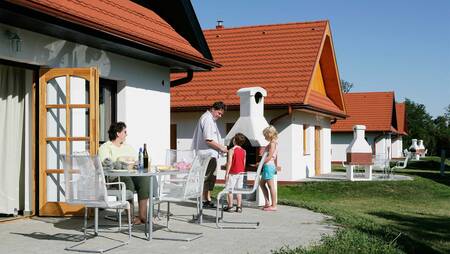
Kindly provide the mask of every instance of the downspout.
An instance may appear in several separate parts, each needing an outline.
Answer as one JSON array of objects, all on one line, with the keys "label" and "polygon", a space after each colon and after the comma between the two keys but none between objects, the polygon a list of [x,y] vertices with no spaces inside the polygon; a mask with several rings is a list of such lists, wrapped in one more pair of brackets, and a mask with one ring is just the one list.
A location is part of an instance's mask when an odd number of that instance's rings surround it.
[{"label": "downspout", "polygon": [[193,70],[189,69],[188,71],[187,69],[187,76],[176,80],[170,81],[170,87],[176,87],[176,86],[184,84],[189,82],[192,81],[193,77]]},{"label": "downspout", "polygon": [[275,123],[281,119],[286,116],[288,116],[292,114],[292,106],[290,105],[288,105],[287,112],[284,113],[274,118],[270,121],[270,125],[274,125]]}]

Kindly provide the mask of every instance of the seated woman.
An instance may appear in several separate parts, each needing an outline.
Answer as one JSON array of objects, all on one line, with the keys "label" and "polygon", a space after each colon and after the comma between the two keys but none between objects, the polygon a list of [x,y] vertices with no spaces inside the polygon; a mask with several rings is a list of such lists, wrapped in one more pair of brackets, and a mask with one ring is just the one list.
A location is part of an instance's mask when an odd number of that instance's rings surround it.
[{"label": "seated woman", "polygon": [[[110,141],[106,142],[99,149],[99,157],[102,162],[106,159],[109,159],[114,162],[121,158],[131,158],[136,161],[137,159],[137,154],[133,148],[125,143],[127,132],[125,123],[122,122],[112,123],[108,131]],[[139,207],[139,215],[133,219],[133,224],[141,224],[146,222],[147,214],[147,204],[149,196],[149,177],[121,177],[120,180],[125,183],[127,190],[138,193]],[[131,207],[131,211],[133,211],[133,200],[129,200]]]}]

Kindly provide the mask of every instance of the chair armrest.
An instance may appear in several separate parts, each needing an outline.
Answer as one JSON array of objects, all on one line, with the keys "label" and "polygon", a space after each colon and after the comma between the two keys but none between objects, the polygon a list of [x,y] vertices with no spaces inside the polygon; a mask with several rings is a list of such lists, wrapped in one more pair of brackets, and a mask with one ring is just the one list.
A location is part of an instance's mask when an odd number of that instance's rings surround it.
[{"label": "chair armrest", "polygon": [[121,182],[113,182],[111,183],[105,183],[106,186],[117,185],[119,185],[119,191],[121,192],[120,201],[122,201],[126,200],[126,187],[125,183]]}]

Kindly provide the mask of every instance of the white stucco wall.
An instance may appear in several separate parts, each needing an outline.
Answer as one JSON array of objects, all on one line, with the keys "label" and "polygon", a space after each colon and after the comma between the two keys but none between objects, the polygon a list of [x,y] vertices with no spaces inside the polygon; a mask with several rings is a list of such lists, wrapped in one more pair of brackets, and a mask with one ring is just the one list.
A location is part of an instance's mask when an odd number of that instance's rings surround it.
[{"label": "white stucco wall", "polygon": [[[279,148],[278,163],[282,169],[278,176],[278,181],[296,181],[315,174],[314,169],[314,126],[322,126],[321,133],[321,163],[322,167],[321,172],[326,173],[331,172],[331,141],[330,118],[318,117],[312,114],[296,111],[290,116],[285,116],[275,123],[275,126],[279,132]],[[199,118],[203,112],[176,112],[171,114],[171,123],[177,125],[177,149],[190,149],[191,145],[193,132]],[[223,140],[226,135],[226,123],[235,123],[239,117],[239,111],[228,111],[222,118],[218,120],[218,126]],[[308,132],[308,142],[310,154],[306,155],[303,154],[303,124],[309,125]],[[287,112],[287,110],[265,110],[264,116],[268,122],[272,119]],[[225,173],[221,170],[218,174],[218,179],[223,179]],[[221,158],[219,162],[223,166],[226,162],[225,158]]]},{"label": "white stucco wall", "polygon": [[[170,73],[168,68],[101,50],[21,29],[0,24],[0,59],[3,59],[46,67],[55,68],[98,67],[101,77],[115,80],[119,82],[117,101],[117,120],[126,122],[128,129],[128,137],[127,142],[137,150],[144,145],[142,143],[147,143],[152,163],[161,164],[165,162],[165,153],[170,144],[170,96],[169,91]],[[16,32],[22,40],[21,52],[13,52],[10,47],[10,42],[6,35],[6,31]],[[62,201],[64,196],[57,192],[54,180],[48,177],[48,201]],[[56,178],[61,182],[63,178],[62,174]]]},{"label": "white stucco wall", "polygon": [[403,157],[403,147],[402,136],[396,136],[396,137],[392,139],[392,158],[399,158]]}]

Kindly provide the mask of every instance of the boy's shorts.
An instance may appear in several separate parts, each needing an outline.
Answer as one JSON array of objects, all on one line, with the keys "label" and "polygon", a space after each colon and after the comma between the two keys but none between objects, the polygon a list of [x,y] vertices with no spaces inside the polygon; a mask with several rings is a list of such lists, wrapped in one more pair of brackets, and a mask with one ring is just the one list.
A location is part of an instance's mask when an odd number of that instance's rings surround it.
[{"label": "boy's shorts", "polygon": [[227,182],[225,187],[227,190],[238,189],[242,189],[243,187],[243,178],[244,178],[243,174],[229,174],[228,182]]},{"label": "boy's shorts", "polygon": [[265,164],[263,165],[262,174],[262,179],[265,180],[269,180],[273,179],[275,174],[276,174],[276,169],[275,165],[269,164]]}]

